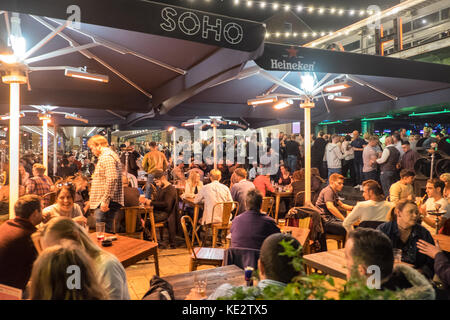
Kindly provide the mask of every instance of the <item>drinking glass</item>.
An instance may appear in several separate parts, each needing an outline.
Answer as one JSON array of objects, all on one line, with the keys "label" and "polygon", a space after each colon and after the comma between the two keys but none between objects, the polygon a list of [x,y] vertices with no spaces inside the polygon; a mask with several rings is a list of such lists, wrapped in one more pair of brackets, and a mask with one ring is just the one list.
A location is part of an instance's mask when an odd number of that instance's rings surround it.
[{"label": "drinking glass", "polygon": [[194,287],[197,293],[203,297],[206,297],[207,279],[207,274],[203,273],[196,273],[194,276]]},{"label": "drinking glass", "polygon": [[399,263],[403,262],[402,261],[402,250],[400,249],[393,249],[394,259],[394,264]]},{"label": "drinking glass", "polygon": [[278,224],[280,227],[284,227],[286,224],[286,220],[284,219],[278,219]]},{"label": "drinking glass", "polygon": [[97,222],[96,225],[96,230],[97,240],[99,241],[103,241],[105,236],[105,223],[103,222]]}]

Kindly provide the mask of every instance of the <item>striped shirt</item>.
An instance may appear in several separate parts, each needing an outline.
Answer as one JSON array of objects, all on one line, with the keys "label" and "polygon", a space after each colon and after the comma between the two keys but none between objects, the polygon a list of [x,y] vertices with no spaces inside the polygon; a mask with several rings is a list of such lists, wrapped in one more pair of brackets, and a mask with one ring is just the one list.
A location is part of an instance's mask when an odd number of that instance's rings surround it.
[{"label": "striped shirt", "polygon": [[103,148],[98,160],[94,173],[92,176],[92,184],[90,194],[90,209],[96,209],[103,203],[108,204],[112,201],[124,205],[124,198],[122,182],[122,173],[120,160],[117,154],[109,148]]}]

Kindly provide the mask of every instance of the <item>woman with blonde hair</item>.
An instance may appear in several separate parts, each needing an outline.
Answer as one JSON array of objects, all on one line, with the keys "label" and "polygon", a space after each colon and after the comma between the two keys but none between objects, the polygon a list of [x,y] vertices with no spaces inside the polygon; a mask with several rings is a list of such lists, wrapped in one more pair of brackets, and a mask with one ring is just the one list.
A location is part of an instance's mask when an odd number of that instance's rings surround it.
[{"label": "woman with blonde hair", "polygon": [[194,171],[190,171],[190,173],[185,185],[185,190],[183,196],[184,197],[195,197],[195,196],[203,187],[203,183],[200,179],[200,175],[198,172]]},{"label": "woman with blonde hair", "polygon": [[[78,246],[71,242],[67,242],[62,245],[58,245],[45,249],[34,263],[31,280],[30,296],[31,300],[105,300],[109,298],[105,289],[99,282],[92,259]],[[72,282],[70,268],[72,267],[74,276],[76,274],[80,278],[74,277]]]},{"label": "woman with blonde hair", "polygon": [[445,183],[445,187],[443,191],[443,197],[448,201],[450,201],[450,173],[443,173],[445,174],[441,174],[440,179],[442,181]]},{"label": "woman with blonde hair", "polygon": [[130,300],[125,270],[117,258],[113,255],[103,250],[93,241],[85,230],[78,224],[71,219],[66,217],[56,217],[46,224],[41,231],[41,242],[44,249],[52,246],[57,245],[66,240],[71,240],[78,244],[92,258],[97,269],[100,283],[104,285],[111,300]]}]

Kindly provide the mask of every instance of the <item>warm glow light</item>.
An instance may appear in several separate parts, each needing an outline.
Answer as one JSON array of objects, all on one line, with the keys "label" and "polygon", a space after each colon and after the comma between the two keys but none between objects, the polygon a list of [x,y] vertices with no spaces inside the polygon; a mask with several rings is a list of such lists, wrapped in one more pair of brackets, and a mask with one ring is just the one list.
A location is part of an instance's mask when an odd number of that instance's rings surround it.
[{"label": "warm glow light", "polygon": [[328,86],[323,89],[326,92],[336,92],[344,90],[350,87],[351,86],[347,83],[339,83],[335,84]]},{"label": "warm glow light", "polygon": [[260,5],[261,8],[265,8],[266,6],[266,2],[261,2]]},{"label": "warm glow light", "polygon": [[80,70],[77,70],[65,69],[65,76],[83,79],[96,81],[106,83],[110,82],[109,81],[109,77],[106,75],[97,74],[85,72]]},{"label": "warm glow light", "polygon": [[297,12],[301,12],[303,9],[304,8],[300,5],[298,5],[296,9],[297,9]]},{"label": "warm glow light", "polygon": [[311,13],[314,11],[314,7],[312,6],[311,5],[308,9],[308,12]]},{"label": "warm glow light", "polygon": [[276,10],[279,8],[279,4],[278,3],[274,3],[273,5],[273,9]]},{"label": "warm glow light", "polygon": [[336,8],[331,8],[330,13],[333,14],[336,12]]},{"label": "warm glow light", "polygon": [[274,105],[274,109],[278,110],[283,109],[293,104],[293,101],[290,99],[285,99],[287,100],[283,100],[278,103]]},{"label": "warm glow light", "polygon": [[254,99],[248,100],[248,105],[257,105],[261,104],[272,103],[277,101],[277,98],[275,97],[269,97],[271,98],[266,98]]},{"label": "warm glow light", "polygon": [[285,12],[286,11],[290,10],[290,5],[285,5],[284,10],[285,8]]},{"label": "warm glow light", "polygon": [[18,61],[15,55],[0,55],[0,61],[6,64],[13,64],[18,62]]},{"label": "warm glow light", "polygon": [[303,37],[305,38],[309,35],[307,33],[303,33]]},{"label": "warm glow light", "polygon": [[342,15],[344,12],[343,8],[342,10],[341,8],[338,13],[340,15]]},{"label": "warm glow light", "polygon": [[201,124],[201,122],[187,122],[180,124],[185,127],[188,126],[192,126]]},{"label": "warm glow light", "polygon": [[351,17],[352,16],[355,14],[355,10],[351,10],[349,13]]},{"label": "warm glow light", "polygon": [[324,10],[324,8],[320,8],[318,11],[319,14],[323,14]]},{"label": "warm glow light", "polygon": [[252,1],[247,1],[247,7],[252,7],[253,3]]},{"label": "warm glow light", "polygon": [[237,5],[239,5],[240,0],[239,2],[239,0],[234,0],[234,4]]},{"label": "warm glow light", "polygon": [[342,102],[350,102],[352,101],[352,97],[346,96],[337,96],[332,100]]}]

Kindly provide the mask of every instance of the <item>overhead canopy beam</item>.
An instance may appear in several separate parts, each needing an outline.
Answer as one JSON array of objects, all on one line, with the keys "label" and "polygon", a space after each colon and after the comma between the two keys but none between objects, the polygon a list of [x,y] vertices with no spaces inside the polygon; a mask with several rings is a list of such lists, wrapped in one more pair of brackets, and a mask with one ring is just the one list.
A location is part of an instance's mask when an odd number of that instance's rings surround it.
[{"label": "overhead canopy beam", "polygon": [[363,80],[358,77],[351,75],[347,75],[348,78],[353,81],[362,86],[365,86],[386,96],[392,99],[392,100],[396,100],[400,99],[396,96],[385,91]]},{"label": "overhead canopy beam", "polygon": [[123,120],[126,120],[126,117],[122,116],[119,114],[111,110],[106,110],[107,112]]},{"label": "overhead canopy beam", "polygon": [[[152,95],[135,83],[109,64],[87,50],[83,50],[87,55],[87,57],[96,61],[115,74],[130,85],[138,90],[149,98],[151,99]],[[66,35],[62,32],[57,34],[65,39],[65,40],[70,42],[72,46],[81,46],[78,43]],[[36,20],[48,28],[53,31],[57,29],[52,26],[39,17],[31,16]]]},{"label": "overhead canopy beam", "polygon": [[93,47],[99,46],[99,44],[97,43],[89,43],[89,44],[78,46],[72,47],[68,47],[61,49],[45,54],[31,58],[26,59],[24,63],[29,64],[45,60],[54,58],[60,56],[82,51]]},{"label": "overhead canopy beam", "polygon": [[[188,72],[184,70],[170,65],[142,54],[125,47],[104,39],[102,38],[84,31],[82,31],[76,28],[68,27],[70,29],[78,33],[90,38],[93,42],[103,46],[117,52],[121,54],[130,54],[149,62],[177,73],[183,75],[184,75]],[[61,23],[54,19],[48,18],[49,20],[61,25]]]},{"label": "overhead canopy beam", "polygon": [[278,85],[283,87],[300,95],[302,95],[306,96],[306,93],[300,89],[274,76],[268,72],[264,70],[261,69],[259,74],[266,79]]}]

